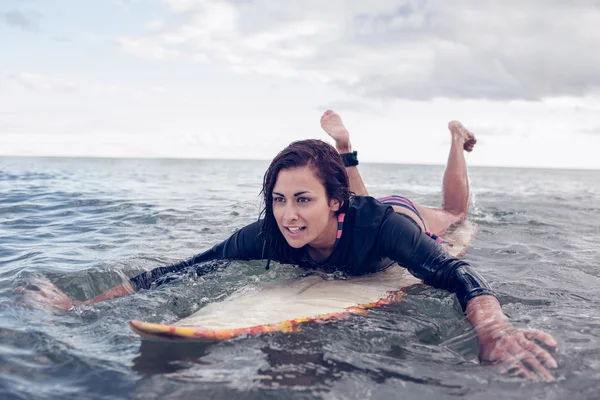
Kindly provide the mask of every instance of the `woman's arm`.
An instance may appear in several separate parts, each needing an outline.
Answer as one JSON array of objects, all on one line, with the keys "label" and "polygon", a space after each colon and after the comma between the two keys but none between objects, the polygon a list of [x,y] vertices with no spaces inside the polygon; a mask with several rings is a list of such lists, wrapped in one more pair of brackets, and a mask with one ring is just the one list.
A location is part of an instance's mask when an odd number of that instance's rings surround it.
[{"label": "woman's arm", "polygon": [[[16,288],[15,292],[24,297],[39,299],[36,303],[47,305],[51,303],[55,308],[67,310],[75,306],[86,305],[112,299],[134,293],[142,289],[148,289],[153,285],[159,285],[168,281],[168,276],[181,272],[202,263],[213,260],[236,259],[248,260],[262,258],[262,241],[259,236],[262,225],[262,219],[241,229],[236,232],[226,240],[206,251],[190,258],[164,267],[158,267],[138,275],[105,291],[97,296],[84,302],[74,301],[52,284],[40,287],[33,291],[23,287]],[[198,275],[203,275],[215,270],[217,265],[206,263],[195,268]]]},{"label": "woman's arm", "polygon": [[[199,264],[215,260],[253,260],[262,258],[262,247],[263,241],[260,236],[263,220],[259,220],[237,231],[227,239],[204,252],[187,259],[165,267],[159,267],[147,272],[137,275],[129,280],[134,290],[148,289],[154,284],[158,285],[165,281],[165,277],[168,275],[181,272]],[[198,276],[201,276],[214,271],[217,267],[213,264],[205,264],[195,269]]]},{"label": "woman's arm", "polygon": [[428,285],[455,293],[463,311],[466,311],[467,303],[475,297],[485,295],[495,295],[491,288],[482,276],[478,273],[466,262],[450,255],[434,240],[425,234],[421,230],[408,216],[394,212],[390,209],[380,226],[377,245],[379,254],[390,258],[409,270],[414,275]]},{"label": "woman's arm", "polygon": [[381,254],[390,258],[409,269],[411,273],[433,287],[444,289],[456,294],[468,320],[473,326],[480,345],[480,360],[490,362],[501,363],[506,370],[514,369],[524,375],[531,378],[539,377],[545,380],[553,379],[547,368],[556,368],[556,362],[547,351],[533,341],[537,340],[552,348],[556,348],[556,343],[551,336],[543,332],[522,330],[513,327],[503,314],[500,304],[486,281],[471,267],[465,262],[449,255],[440,245],[426,235],[403,215],[392,213],[385,219],[380,228],[378,245]]},{"label": "woman's arm", "polygon": [[[262,259],[262,241],[260,238],[260,231],[262,227],[262,220],[259,220],[237,231],[227,239],[204,252],[196,255],[188,259],[163,267],[158,267],[154,269],[140,274],[132,278],[127,282],[117,286],[89,301],[93,302],[105,300],[128,294],[144,289],[149,289],[153,284],[159,285],[169,280],[164,277],[181,272],[202,263],[215,260],[241,260]],[[196,273],[201,276],[213,271],[217,268],[215,264],[205,264],[196,268]]]},{"label": "woman's arm", "polygon": [[134,293],[135,291],[130,282],[125,282],[105,291],[99,295],[93,298],[83,302],[78,302],[74,301],[73,306],[83,305],[87,305],[123,296]]}]

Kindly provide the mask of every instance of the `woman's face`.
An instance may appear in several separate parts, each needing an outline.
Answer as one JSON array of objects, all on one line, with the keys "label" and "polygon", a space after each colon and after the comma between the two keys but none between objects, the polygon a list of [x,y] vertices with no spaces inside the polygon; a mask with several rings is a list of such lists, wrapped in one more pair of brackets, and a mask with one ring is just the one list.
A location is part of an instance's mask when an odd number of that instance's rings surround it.
[{"label": "woman's face", "polygon": [[289,245],[295,248],[300,248],[307,244],[315,248],[333,247],[335,243],[337,228],[336,212],[340,207],[339,201],[328,199],[325,188],[315,175],[312,168],[306,167],[280,170],[272,194],[273,212],[279,228]]}]

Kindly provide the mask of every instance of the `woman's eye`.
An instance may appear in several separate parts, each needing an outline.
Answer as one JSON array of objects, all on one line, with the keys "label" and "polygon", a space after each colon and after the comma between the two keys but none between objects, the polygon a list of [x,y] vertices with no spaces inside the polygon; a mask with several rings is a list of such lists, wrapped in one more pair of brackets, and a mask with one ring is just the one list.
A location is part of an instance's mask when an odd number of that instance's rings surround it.
[{"label": "woman's eye", "polygon": [[273,202],[277,203],[281,203],[285,201],[283,197],[274,197],[273,200]]},{"label": "woman's eye", "polygon": [[310,199],[303,197],[301,197],[296,200],[300,203],[305,203],[310,201]]}]

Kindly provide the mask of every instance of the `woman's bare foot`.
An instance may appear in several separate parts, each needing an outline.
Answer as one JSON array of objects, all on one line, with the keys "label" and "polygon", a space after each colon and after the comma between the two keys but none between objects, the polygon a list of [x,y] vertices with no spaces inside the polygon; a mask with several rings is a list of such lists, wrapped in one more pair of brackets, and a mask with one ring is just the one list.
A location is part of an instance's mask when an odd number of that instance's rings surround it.
[{"label": "woman's bare foot", "polygon": [[458,140],[462,144],[465,151],[470,152],[472,151],[477,141],[474,134],[465,128],[460,122],[456,121],[452,121],[447,125],[452,135],[454,140]]},{"label": "woman's bare foot", "polygon": [[335,140],[336,148],[340,154],[351,152],[351,146],[349,137],[349,133],[345,127],[340,116],[332,110],[327,110],[320,119],[321,126],[326,133]]}]

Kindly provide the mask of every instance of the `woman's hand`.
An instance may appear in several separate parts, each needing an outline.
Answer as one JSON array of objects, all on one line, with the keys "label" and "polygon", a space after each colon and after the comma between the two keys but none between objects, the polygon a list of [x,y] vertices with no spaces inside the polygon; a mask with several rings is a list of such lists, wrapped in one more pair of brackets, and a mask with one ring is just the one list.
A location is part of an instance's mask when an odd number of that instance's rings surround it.
[{"label": "woman's hand", "polygon": [[468,302],[466,314],[467,318],[472,324],[478,337],[481,361],[500,364],[505,371],[515,370],[526,377],[532,379],[541,379],[552,382],[554,378],[548,369],[557,367],[557,363],[547,350],[540,346],[536,341],[542,343],[549,348],[557,348],[557,343],[550,335],[540,331],[527,330],[516,328],[506,320],[498,302],[493,296],[478,296]]},{"label": "woman's hand", "polygon": [[57,311],[62,312],[69,310],[74,306],[82,303],[73,300],[48,280],[44,278],[30,278],[26,286],[20,286],[14,289],[14,296],[16,300],[28,306],[55,312]]},{"label": "woman's hand", "polygon": [[44,278],[34,278],[29,280],[27,285],[18,287],[14,289],[14,293],[15,299],[28,306],[56,312],[57,311],[63,312],[71,309],[75,306],[83,305],[87,305],[135,293],[134,289],[128,281],[120,284],[112,288],[85,302],[81,302],[73,300],[48,280]]}]

